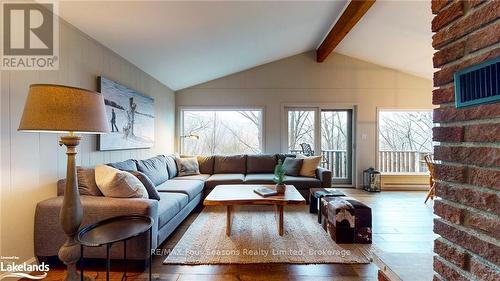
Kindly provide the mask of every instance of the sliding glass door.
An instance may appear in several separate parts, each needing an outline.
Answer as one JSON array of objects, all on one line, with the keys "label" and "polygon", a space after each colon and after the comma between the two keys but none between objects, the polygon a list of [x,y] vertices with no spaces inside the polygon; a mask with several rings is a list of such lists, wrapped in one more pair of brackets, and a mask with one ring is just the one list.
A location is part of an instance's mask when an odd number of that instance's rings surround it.
[{"label": "sliding glass door", "polygon": [[330,110],[326,109],[321,111],[321,153],[323,162],[322,166],[332,171],[332,178],[334,182],[339,183],[352,184],[352,110]]},{"label": "sliding glass door", "polygon": [[310,155],[322,155],[321,166],[332,171],[332,179],[333,183],[344,184],[352,184],[352,159],[353,109],[338,109],[318,107],[285,107],[286,121],[287,143],[288,152],[292,153]]}]

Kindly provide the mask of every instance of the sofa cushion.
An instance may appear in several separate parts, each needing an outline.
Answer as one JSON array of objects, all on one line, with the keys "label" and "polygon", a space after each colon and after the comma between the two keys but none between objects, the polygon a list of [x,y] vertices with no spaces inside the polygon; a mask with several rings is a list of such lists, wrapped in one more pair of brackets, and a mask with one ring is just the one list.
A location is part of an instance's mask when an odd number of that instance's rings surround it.
[{"label": "sofa cushion", "polygon": [[77,173],[78,187],[80,195],[103,196],[103,195],[99,189],[95,180],[95,169],[88,169],[78,166],[77,169]]},{"label": "sofa cushion", "polygon": [[196,175],[200,174],[198,161],[196,157],[192,157],[190,158],[177,158],[175,159],[177,167],[178,172],[178,176],[183,176]]},{"label": "sofa cushion", "polygon": [[176,164],[175,159],[178,155],[174,154],[170,155],[165,156],[166,160],[167,169],[169,176],[169,178],[173,178],[176,177],[178,173]]},{"label": "sofa cushion", "polygon": [[195,198],[198,194],[202,192],[204,184],[203,181],[195,180],[176,180],[172,179],[167,181],[160,185],[156,187],[159,192],[166,192],[171,193],[169,192],[181,193],[185,194],[189,196],[189,201]]},{"label": "sofa cushion", "polygon": [[242,184],[244,181],[245,175],[243,174],[238,174],[234,173],[230,174],[229,173],[227,174],[216,174],[212,175],[207,179],[205,183],[205,187],[209,189],[213,189],[216,186],[222,184]]},{"label": "sofa cushion", "polygon": [[106,165],[97,165],[95,169],[95,175],[96,183],[103,195],[108,197],[127,198],[148,198],[148,194],[143,184],[133,175],[128,172],[122,171]]},{"label": "sofa cushion", "polygon": [[275,155],[268,155],[262,154],[260,155],[247,155],[247,161],[246,163],[247,169],[246,173],[250,174],[255,173],[273,173],[275,167],[277,163]]},{"label": "sofa cushion", "polygon": [[232,156],[215,156],[214,165],[214,174],[246,174],[246,155],[234,155]]},{"label": "sofa cushion", "polygon": [[186,194],[180,193],[160,192],[160,200],[158,203],[158,227],[161,228],[180,212],[188,203],[188,197]]},{"label": "sofa cushion", "polygon": [[182,176],[178,176],[173,178],[173,180],[197,180],[204,181],[208,179],[211,175],[209,174],[197,174],[199,175]]},{"label": "sofa cushion", "polygon": [[139,171],[126,171],[129,172],[133,175],[138,179],[139,179],[144,186],[148,194],[149,199],[160,200],[160,197],[158,191],[157,191],[154,183],[143,173]]},{"label": "sofa cushion", "polygon": [[264,174],[260,173],[262,174],[247,174],[245,177],[244,183],[247,184],[274,184],[274,174],[266,173],[268,174]]},{"label": "sofa cushion", "polygon": [[113,168],[121,170],[136,171],[138,170],[137,166],[136,161],[132,159],[130,159],[120,162],[109,163],[105,165],[107,165],[113,167]]},{"label": "sofa cushion", "polygon": [[303,159],[299,159],[291,158],[287,157],[283,162],[283,169],[285,170],[285,174],[291,176],[298,176],[301,170]]},{"label": "sofa cushion", "polygon": [[197,158],[199,165],[200,173],[203,174],[213,174],[214,172],[214,161],[215,157],[213,156],[197,156]]},{"label": "sofa cushion", "polygon": [[288,184],[293,185],[298,189],[319,188],[321,187],[321,182],[318,178],[303,177],[285,176],[285,184]]},{"label": "sofa cushion", "polygon": [[144,160],[137,161],[137,167],[139,171],[143,173],[157,186],[168,180],[169,178],[165,156],[159,154],[158,156]]}]

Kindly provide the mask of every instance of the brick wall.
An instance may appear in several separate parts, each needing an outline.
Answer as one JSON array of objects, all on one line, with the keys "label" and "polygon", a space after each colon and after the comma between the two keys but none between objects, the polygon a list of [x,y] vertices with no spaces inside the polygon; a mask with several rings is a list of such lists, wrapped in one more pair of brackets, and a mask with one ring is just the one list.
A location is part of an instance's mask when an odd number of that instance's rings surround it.
[{"label": "brick wall", "polygon": [[440,1],[432,0],[432,11],[435,15],[432,22],[433,46],[436,51],[433,59],[434,67],[439,68],[434,74],[433,103],[440,106],[434,112],[434,121],[437,125],[433,130],[433,139],[440,143],[435,148],[435,159],[441,161],[435,168],[436,180],[436,194],[440,199],[435,201],[434,212],[438,217],[434,223],[434,232],[442,236],[435,240],[434,250],[437,255],[434,260],[435,280],[500,280],[500,103],[476,106],[463,109],[455,109],[454,101],[453,75],[457,70],[500,56],[500,1]]}]

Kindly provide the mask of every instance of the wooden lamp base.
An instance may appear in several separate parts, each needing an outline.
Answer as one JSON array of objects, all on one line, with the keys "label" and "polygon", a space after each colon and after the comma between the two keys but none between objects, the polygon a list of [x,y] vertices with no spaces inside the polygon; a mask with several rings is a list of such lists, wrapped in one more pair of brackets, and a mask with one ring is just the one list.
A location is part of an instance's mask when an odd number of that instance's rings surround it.
[{"label": "wooden lamp base", "polygon": [[[83,210],[81,204],[77,180],[75,160],[77,152],[76,148],[80,142],[81,138],[71,133],[69,135],[61,137],[59,144],[67,146],[67,166],[66,185],[64,193],[63,203],[61,208],[59,217],[61,226],[67,237],[66,241],[59,251],[58,254],[59,259],[67,266],[67,272],[64,280],[69,281],[76,281],[80,280],[80,275],[77,273],[76,266],[80,258],[80,247],[74,238],[77,234],[83,218]],[[86,276],[84,280],[92,280],[91,278]]]}]

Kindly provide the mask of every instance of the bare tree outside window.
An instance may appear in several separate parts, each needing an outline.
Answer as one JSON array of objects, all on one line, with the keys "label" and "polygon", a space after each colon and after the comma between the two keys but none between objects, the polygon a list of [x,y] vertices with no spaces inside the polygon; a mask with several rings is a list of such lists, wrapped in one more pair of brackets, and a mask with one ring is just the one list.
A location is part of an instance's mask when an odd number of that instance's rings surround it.
[{"label": "bare tree outside window", "polygon": [[300,143],[307,143],[314,147],[314,111],[302,110],[289,110],[288,113],[288,144],[290,152],[296,152],[301,150]]},{"label": "bare tree outside window", "polygon": [[381,111],[379,114],[379,168],[384,172],[428,172],[423,160],[424,155],[432,153],[432,130],[433,124],[431,111]]},{"label": "bare tree outside window", "polygon": [[183,135],[186,136],[193,134],[199,136],[199,139],[182,138],[182,153],[190,155],[238,154],[243,153],[262,153],[262,110],[183,110]]},{"label": "bare tree outside window", "polygon": [[322,111],[321,114],[321,146],[322,150],[336,150],[347,151],[347,146],[348,135],[347,112],[345,111]]}]

